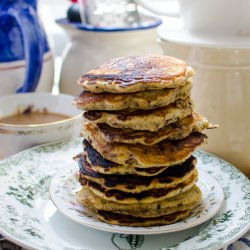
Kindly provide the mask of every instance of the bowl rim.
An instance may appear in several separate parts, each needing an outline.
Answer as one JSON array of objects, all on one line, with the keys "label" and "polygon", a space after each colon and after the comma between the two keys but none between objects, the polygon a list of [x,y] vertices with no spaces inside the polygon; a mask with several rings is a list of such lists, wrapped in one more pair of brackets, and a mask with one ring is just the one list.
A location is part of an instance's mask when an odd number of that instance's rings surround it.
[{"label": "bowl rim", "polygon": [[[78,118],[82,118],[82,113],[81,113],[71,117],[57,121],[53,122],[38,124],[21,125],[17,124],[1,123],[0,121],[0,133],[1,135],[1,130],[5,128],[8,129],[12,128],[13,129],[29,129],[49,127],[56,125],[58,125],[71,122],[80,119]],[[36,95],[47,96],[51,96],[55,97],[58,96],[71,97],[73,101],[74,96],[66,94],[61,93],[57,94],[47,93],[49,92],[39,93],[33,92],[31,93],[24,93],[1,96],[0,99],[11,98],[18,96],[16,95],[29,96]]]},{"label": "bowl rim", "polygon": [[82,23],[78,22],[69,22],[67,18],[63,18],[57,19],[55,21],[58,25],[72,27],[70,28],[75,28],[79,30],[94,32],[120,32],[133,31],[149,29],[155,28],[162,24],[162,20],[158,17],[149,15],[141,15],[142,18],[147,18],[151,19],[152,22],[148,24],[141,25],[133,27],[98,27]]}]

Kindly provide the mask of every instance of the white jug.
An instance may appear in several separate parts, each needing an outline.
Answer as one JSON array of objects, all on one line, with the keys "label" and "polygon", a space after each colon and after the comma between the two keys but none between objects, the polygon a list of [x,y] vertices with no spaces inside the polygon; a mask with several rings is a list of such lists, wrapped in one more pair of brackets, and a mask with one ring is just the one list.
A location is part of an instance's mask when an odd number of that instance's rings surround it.
[{"label": "white jug", "polygon": [[206,34],[215,34],[225,36],[241,36],[250,35],[250,17],[249,13],[250,7],[250,0],[164,0],[160,1],[140,0],[136,0],[137,3],[157,14],[169,16],[179,17],[182,19],[185,29],[191,32],[196,32]]},{"label": "white jug", "polygon": [[98,66],[111,58],[122,56],[153,53],[157,54],[162,53],[161,49],[157,42],[157,35],[156,28],[161,24],[161,20],[155,17],[143,16],[139,27],[119,28],[111,28],[95,27],[78,23],[70,23],[64,19],[58,20],[57,23],[66,30],[70,37],[71,43],[67,48],[64,54],[60,80],[60,92],[73,95],[77,95],[81,92],[81,88],[76,83],[80,76],[93,68]]},{"label": "white jug", "polygon": [[196,73],[193,80],[192,96],[195,104],[195,110],[209,119],[209,121],[219,124],[219,128],[211,131],[206,131],[208,138],[208,143],[203,146],[204,149],[221,157],[235,165],[239,169],[250,177],[250,114],[249,110],[250,104],[250,49],[234,48],[213,48],[179,44],[161,40],[161,45],[165,54],[177,57],[186,61],[190,65],[194,67]]}]

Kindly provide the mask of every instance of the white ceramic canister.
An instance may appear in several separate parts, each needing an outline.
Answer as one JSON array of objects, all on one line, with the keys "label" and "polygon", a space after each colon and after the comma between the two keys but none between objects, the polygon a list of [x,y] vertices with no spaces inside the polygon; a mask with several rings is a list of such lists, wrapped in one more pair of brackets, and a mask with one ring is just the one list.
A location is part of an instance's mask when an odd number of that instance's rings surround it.
[{"label": "white ceramic canister", "polygon": [[195,111],[208,118],[210,122],[219,124],[219,128],[214,130],[206,131],[208,138],[208,143],[203,146],[204,149],[221,157],[235,165],[239,169],[249,176],[250,174],[250,113],[249,109],[250,105],[250,49],[222,48],[216,48],[198,47],[190,45],[184,45],[161,40],[161,45],[165,54],[185,60],[190,65],[194,67],[196,73],[193,79],[192,97],[195,103]]},{"label": "white ceramic canister", "polygon": [[183,22],[185,29],[189,31],[212,35],[216,34],[219,36],[243,36],[250,35],[250,17],[249,13],[250,5],[250,0],[178,0],[159,0],[155,1],[145,0],[134,0],[139,4],[158,15],[163,15],[171,17],[179,17]]},{"label": "white ceramic canister", "polygon": [[78,86],[77,81],[81,75],[94,68],[102,64],[109,59],[116,57],[123,56],[143,54],[148,54],[152,53],[156,54],[163,53],[157,41],[157,27],[161,24],[161,20],[155,17],[143,16],[142,19],[141,25],[137,27],[121,28],[107,28],[90,26],[79,23],[70,23],[64,19],[56,21],[58,24],[66,30],[70,37],[71,43],[65,50],[60,78],[60,92],[78,96],[82,89]]}]

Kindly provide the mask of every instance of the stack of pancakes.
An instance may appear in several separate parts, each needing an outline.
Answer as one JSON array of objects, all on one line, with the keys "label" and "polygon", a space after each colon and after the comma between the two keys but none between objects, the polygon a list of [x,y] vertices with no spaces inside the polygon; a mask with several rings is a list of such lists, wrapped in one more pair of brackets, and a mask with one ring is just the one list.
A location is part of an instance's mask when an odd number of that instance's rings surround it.
[{"label": "stack of pancakes", "polygon": [[77,194],[77,201],[94,212],[100,220],[113,224],[128,226],[150,226],[170,224],[187,217],[200,201],[201,193],[195,183],[197,179],[196,160],[192,155],[195,148],[203,143],[206,137],[202,132],[204,129],[213,127],[206,119],[193,112],[193,104],[190,98],[193,70],[182,61],[171,57],[160,55],[142,55],[116,58],[90,71],[79,79],[79,83],[85,90],[73,101],[78,109],[85,110],[83,114],[84,122],[82,132],[83,138],[83,152],[76,156],[80,169],[79,178],[82,188]]}]

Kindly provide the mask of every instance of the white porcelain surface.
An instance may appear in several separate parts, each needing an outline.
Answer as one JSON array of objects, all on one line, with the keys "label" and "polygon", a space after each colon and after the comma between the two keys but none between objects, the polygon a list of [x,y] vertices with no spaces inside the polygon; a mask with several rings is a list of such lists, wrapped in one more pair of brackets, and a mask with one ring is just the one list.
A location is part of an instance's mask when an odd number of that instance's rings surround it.
[{"label": "white porcelain surface", "polygon": [[72,104],[73,96],[67,95],[53,95],[49,93],[28,93],[24,94],[12,95],[0,97],[0,118],[13,114],[28,107],[28,106],[33,105],[35,109],[40,110],[45,108],[50,112],[64,114],[70,116],[71,118],[56,122],[38,125],[11,125],[0,123],[0,159],[7,157],[22,150],[32,146],[48,142],[50,142],[66,138],[73,138],[79,136],[82,122],[81,113]]},{"label": "white porcelain surface", "polygon": [[[0,64],[0,96],[8,95],[16,93],[16,91],[22,84],[24,80],[25,76],[25,61],[15,61],[17,62],[1,63]],[[52,89],[54,78],[54,62],[53,57],[51,52],[49,52],[44,55],[43,66],[40,78],[38,85],[36,89],[36,92],[50,92]]]},{"label": "white porcelain surface", "polygon": [[196,73],[193,79],[192,97],[195,104],[195,110],[209,119],[211,122],[218,123],[220,127],[218,129],[205,132],[208,136],[208,143],[203,147],[208,151],[222,157],[233,164],[247,175],[250,175],[250,156],[249,152],[250,146],[250,115],[249,111],[250,103],[250,49],[227,49],[205,48],[193,46],[181,45],[181,44],[164,41],[161,44],[165,54],[182,59],[194,67]]},{"label": "white porcelain surface", "polygon": [[[99,66],[109,59],[116,57],[123,56],[154,53],[157,54],[162,53],[161,49],[157,42],[157,34],[156,27],[145,29],[139,29],[124,31],[116,31],[112,32],[100,31],[82,30],[74,28],[70,25],[60,23],[70,37],[71,43],[65,50],[63,58],[63,61],[60,78],[60,92],[74,95],[78,95],[82,89],[78,86],[77,81],[81,75],[98,66]],[[156,22],[153,18],[151,22]]]},{"label": "white porcelain surface", "polygon": [[[166,42],[165,41],[181,45],[194,46],[209,48],[234,49],[250,49],[250,34],[243,36],[229,36],[221,34],[211,34],[203,32],[193,32],[186,29],[181,26],[177,28],[173,28],[165,26],[159,28],[158,32],[159,36],[162,40],[162,42]],[[175,27],[177,20],[171,24]],[[164,48],[164,43],[163,46]]]},{"label": "white porcelain surface", "polygon": [[164,250],[168,249],[175,250],[211,250],[220,249],[234,241],[250,229],[250,206],[249,202],[250,182],[246,177],[231,165],[221,159],[202,151],[196,151],[195,155],[198,159],[198,168],[206,172],[219,182],[225,194],[225,203],[219,213],[208,222],[190,229],[178,232],[155,235],[133,235],[105,232],[89,228],[69,220],[59,212],[49,199],[48,189],[51,178],[55,173],[63,172],[66,167],[73,162],[72,157],[82,150],[81,138],[70,142],[61,142],[36,147],[20,153],[0,162],[0,181],[1,185],[0,194],[0,233],[20,245],[30,249],[67,250],[135,250]]},{"label": "white porcelain surface", "polygon": [[86,226],[104,231],[128,234],[159,234],[179,231],[199,225],[205,222],[214,216],[222,207],[224,199],[224,194],[222,189],[218,182],[213,177],[201,170],[199,170],[199,179],[197,183],[198,186],[202,192],[202,199],[198,206],[187,219],[181,221],[170,225],[150,227],[128,227],[112,225],[98,221],[96,217],[88,212],[85,208],[76,202],[76,192],[80,190],[81,187],[77,179],[78,168],[75,163],[66,167],[63,172],[58,172],[52,179],[50,186],[50,196],[54,204],[62,214],[76,222]]},{"label": "white porcelain surface", "polygon": [[190,31],[194,31],[203,34],[216,34],[219,36],[223,35],[232,36],[241,36],[250,35],[250,15],[249,17],[250,2],[247,0],[179,0],[172,1],[168,0],[161,1],[157,0],[156,4],[155,1],[143,0],[135,0],[140,4],[150,10],[158,14],[163,14],[169,16],[179,16],[183,21],[185,28]]}]

